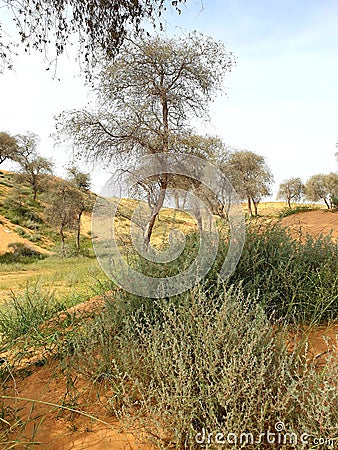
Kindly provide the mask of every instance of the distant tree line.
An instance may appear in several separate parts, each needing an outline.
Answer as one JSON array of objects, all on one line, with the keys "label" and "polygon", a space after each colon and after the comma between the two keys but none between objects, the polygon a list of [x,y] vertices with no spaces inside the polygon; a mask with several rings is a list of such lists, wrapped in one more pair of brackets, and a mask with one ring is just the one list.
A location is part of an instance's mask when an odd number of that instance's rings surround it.
[{"label": "distant tree line", "polygon": [[277,199],[285,200],[291,209],[291,202],[298,202],[304,199],[308,201],[317,202],[323,201],[328,209],[338,209],[338,172],[332,172],[328,174],[318,174],[311,176],[304,185],[300,177],[287,179],[280,184]]}]

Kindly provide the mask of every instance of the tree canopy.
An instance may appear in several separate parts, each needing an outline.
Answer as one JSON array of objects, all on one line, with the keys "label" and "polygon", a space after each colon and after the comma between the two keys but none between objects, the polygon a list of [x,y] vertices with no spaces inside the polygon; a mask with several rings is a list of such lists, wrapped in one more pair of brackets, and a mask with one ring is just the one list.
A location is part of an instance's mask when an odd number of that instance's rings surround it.
[{"label": "tree canopy", "polygon": [[300,201],[304,192],[304,185],[299,177],[295,177],[284,181],[280,184],[279,189],[277,196],[277,199],[282,199],[287,201],[289,208],[291,208],[291,201]]},{"label": "tree canopy", "polygon": [[38,192],[41,190],[44,177],[47,173],[52,173],[54,165],[50,159],[40,156],[37,151],[37,147],[39,142],[38,136],[33,133],[28,133],[25,135],[17,135],[18,148],[15,160],[20,165],[20,172],[18,176],[19,181],[28,183],[31,187],[33,192],[33,199],[36,200]]},{"label": "tree canopy", "polygon": [[[12,0],[0,0],[0,11],[3,15],[0,19],[0,61],[2,61],[2,69],[6,67],[11,68],[13,56],[17,45],[23,46],[27,52],[32,48],[48,55],[50,49],[54,47],[56,57],[64,53],[74,35],[79,43],[79,53],[83,60],[90,65],[95,64],[99,56],[103,55],[110,58],[114,57],[122,44],[128,30],[132,30],[136,35],[142,31],[142,20],[149,19],[155,27],[158,20],[162,29],[160,18],[168,6],[181,13],[180,5],[184,4],[187,0],[177,0],[173,1],[159,0],[55,0],[51,1],[39,0],[28,1]],[[17,28],[18,37],[11,37],[2,25],[11,18]]]},{"label": "tree canopy", "polygon": [[[227,51],[223,44],[198,33],[193,33],[185,37],[175,38],[152,37],[144,35],[142,39],[126,39],[114,61],[108,60],[104,63],[102,69],[94,80],[94,88],[98,102],[93,109],[66,112],[59,116],[57,126],[59,135],[73,142],[77,156],[92,161],[114,163],[124,167],[141,156],[162,153],[176,153],[190,149],[198,152],[207,153],[211,143],[193,137],[192,120],[196,118],[207,119],[209,104],[222,89],[224,76],[235,65],[235,59],[232,53]],[[160,193],[153,208],[153,213],[145,230],[145,243],[149,241],[154,222],[163,203],[166,190],[169,186],[169,176],[165,174],[159,178]]]},{"label": "tree canopy", "polygon": [[250,151],[245,150],[242,150],[231,153],[225,166],[225,172],[229,177],[239,197],[247,200],[250,215],[253,215],[252,204],[254,205],[255,213],[257,216],[257,207],[262,198],[271,194],[270,187],[273,181],[273,176],[265,161],[264,157]]},{"label": "tree canopy", "polygon": [[5,132],[0,132],[0,164],[1,164],[8,159],[14,160],[17,156],[18,147],[18,143],[15,137]]},{"label": "tree canopy", "polygon": [[338,195],[338,174],[333,172],[329,174],[317,174],[310,177],[307,181],[305,185],[305,194],[307,199],[311,201],[324,201],[324,202],[328,209],[335,207],[337,201]]}]

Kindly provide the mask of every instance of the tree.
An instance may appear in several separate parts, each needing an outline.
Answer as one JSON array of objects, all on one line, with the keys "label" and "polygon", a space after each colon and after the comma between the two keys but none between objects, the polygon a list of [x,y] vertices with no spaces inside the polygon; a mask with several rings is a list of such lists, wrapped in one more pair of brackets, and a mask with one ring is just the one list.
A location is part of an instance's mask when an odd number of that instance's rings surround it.
[{"label": "tree", "polygon": [[18,145],[16,138],[5,132],[0,132],[0,164],[2,164],[5,160],[9,159],[13,160],[15,159],[17,155]]},{"label": "tree", "polygon": [[81,194],[75,187],[63,180],[54,180],[53,188],[50,191],[48,197],[49,206],[46,207],[45,212],[47,222],[53,227],[57,228],[61,241],[61,247],[62,255],[65,256],[65,234],[66,230],[75,230],[77,223],[77,217],[75,205],[77,205],[81,199]]},{"label": "tree", "polygon": [[338,195],[338,173],[331,173],[329,174],[319,174],[311,176],[307,181],[305,185],[305,194],[307,199],[311,201],[323,201],[327,207],[329,209],[334,207],[335,199]]},{"label": "tree", "polygon": [[[75,36],[79,44],[79,53],[86,63],[95,64],[102,54],[110,58],[115,56],[124,40],[127,30],[133,29],[135,34],[141,33],[141,23],[143,19],[150,19],[155,27],[156,21],[166,8],[166,0],[110,0],[104,1],[82,0],[57,0],[53,1],[37,0],[32,1],[6,0],[0,0],[0,9],[13,20],[18,32],[20,44],[27,50],[35,49],[48,55],[48,48],[53,46],[57,57],[64,53]],[[0,21],[0,57],[3,67],[12,68],[12,58],[17,43],[9,39],[5,39],[8,33],[2,31]],[[180,14],[180,4],[184,4],[186,0],[176,0],[169,3]]]},{"label": "tree", "polygon": [[300,201],[302,197],[304,190],[304,185],[299,177],[291,178],[286,180],[280,184],[279,189],[277,196],[277,199],[282,199],[287,201],[289,209],[291,206],[291,201]]},{"label": "tree", "polygon": [[252,205],[253,203],[255,215],[258,215],[258,205],[262,198],[265,196],[271,195],[270,186],[273,181],[273,176],[265,161],[264,157],[250,151],[242,150],[231,153],[225,166],[225,172],[228,176],[239,197],[247,200],[250,215],[253,216]]},{"label": "tree", "polygon": [[[77,156],[88,160],[119,164],[123,168],[141,155],[175,152],[179,145],[191,132],[190,122],[193,117],[206,118],[208,114],[208,104],[221,89],[225,72],[231,69],[235,61],[232,54],[225,50],[224,45],[197,33],[193,33],[187,37],[162,39],[157,36],[134,40],[130,39],[126,40],[114,62],[107,60],[94,83],[98,103],[96,111],[83,110],[63,113],[59,118],[57,126],[59,134],[71,139],[77,151]],[[159,193],[148,221],[144,228],[144,244],[148,245],[156,219],[163,205],[170,178],[164,173],[159,178]]]},{"label": "tree", "polygon": [[73,193],[73,197],[74,201],[73,206],[75,217],[75,237],[76,247],[79,251],[80,249],[81,220],[84,213],[92,211],[94,204],[94,197],[89,190],[90,188],[90,175],[79,171],[76,166],[71,166],[67,169],[68,175],[68,179],[73,186],[78,190],[77,194]]},{"label": "tree", "polygon": [[68,176],[68,180],[70,181],[80,190],[87,192],[90,190],[91,184],[90,179],[90,175],[87,173],[82,172],[74,165],[70,165],[67,169]]},{"label": "tree", "polygon": [[31,186],[33,193],[33,199],[36,200],[38,192],[41,190],[43,181],[45,175],[53,172],[53,164],[51,160],[41,156],[37,153],[38,137],[33,133],[27,133],[29,134],[17,136],[18,146],[17,154],[15,157],[15,161],[19,164],[21,171],[18,176],[18,181],[27,183]]}]

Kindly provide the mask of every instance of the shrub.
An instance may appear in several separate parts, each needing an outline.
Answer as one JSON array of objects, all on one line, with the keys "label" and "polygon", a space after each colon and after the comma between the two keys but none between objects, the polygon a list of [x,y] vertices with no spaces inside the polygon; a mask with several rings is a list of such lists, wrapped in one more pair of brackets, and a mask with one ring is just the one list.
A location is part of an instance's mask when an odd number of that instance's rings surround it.
[{"label": "shrub", "polygon": [[[161,448],[197,448],[195,437],[204,430],[208,432],[236,433],[251,432],[256,438],[264,431],[276,432],[274,425],[278,422],[285,422],[287,432],[306,433],[313,436],[335,437],[338,414],[337,404],[338,394],[334,386],[338,371],[337,362],[327,365],[320,374],[304,362],[296,345],[295,352],[288,352],[284,343],[285,335],[274,330],[260,305],[255,301],[246,299],[240,289],[230,289],[222,294],[212,297],[200,286],[175,300],[153,300],[153,309],[139,305],[126,294],[115,292],[113,301],[107,301],[107,310],[96,317],[94,321],[73,338],[71,362],[77,370],[109,384],[111,409],[119,416],[127,420],[133,416],[133,423],[151,434]],[[256,449],[272,448],[264,440]],[[220,448],[211,442],[208,448]],[[158,320],[154,321],[154,310],[158,316]],[[130,308],[132,302],[135,309]]]},{"label": "shrub", "polygon": [[320,209],[321,208],[311,205],[299,205],[292,208],[287,208],[289,207],[284,208],[279,212],[278,217],[281,218],[289,216],[295,214],[303,212],[306,212]]},{"label": "shrub", "polygon": [[26,235],[26,234],[25,230],[20,227],[16,227],[16,229],[15,230],[18,235],[22,236]]},{"label": "shrub", "polygon": [[336,276],[338,269],[338,242],[332,240],[330,236],[314,238],[308,234],[299,236],[299,240],[292,238],[285,228],[278,224],[259,226],[248,226],[245,246],[239,264],[228,282],[236,285],[241,282],[245,296],[255,297],[261,304],[268,315],[273,313],[277,319],[283,318],[290,322],[325,322],[338,319],[338,280]]},{"label": "shrub", "polygon": [[[273,314],[276,320],[283,319],[288,322],[318,323],[338,319],[338,280],[336,275],[338,271],[338,242],[333,240],[330,236],[314,238],[310,235],[301,233],[297,239],[291,237],[287,230],[280,223],[260,224],[249,222],[246,229],[246,240],[240,260],[234,272],[227,281],[228,285],[242,286],[245,297],[255,298],[261,305],[269,317]],[[186,243],[184,251],[176,261],[168,264],[156,264],[139,257],[131,258],[130,263],[135,265],[136,269],[151,277],[171,277],[188,268],[199,250],[199,240],[198,233],[192,233],[186,237]],[[219,271],[224,261],[228,248],[228,240],[226,235],[220,239],[218,252],[215,263],[204,279],[204,286],[209,295],[214,295],[223,291],[223,285],[219,284]]]},{"label": "shrub", "polygon": [[27,246],[24,243],[18,242],[12,243],[7,246],[14,250],[1,255],[0,256],[0,263],[30,263],[42,259],[46,258],[47,255],[42,254]]}]

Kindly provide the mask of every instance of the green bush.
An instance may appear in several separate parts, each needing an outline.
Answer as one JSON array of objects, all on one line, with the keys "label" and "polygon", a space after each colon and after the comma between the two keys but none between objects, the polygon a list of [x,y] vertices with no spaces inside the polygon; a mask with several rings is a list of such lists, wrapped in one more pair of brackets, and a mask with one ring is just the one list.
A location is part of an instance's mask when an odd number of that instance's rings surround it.
[{"label": "green bush", "polygon": [[245,246],[237,268],[229,280],[230,284],[242,283],[245,296],[256,297],[268,315],[274,314],[277,319],[283,318],[290,322],[304,323],[325,322],[338,319],[338,280],[336,275],[338,271],[338,242],[333,240],[330,236],[314,238],[308,234],[300,236],[296,239],[292,238],[285,228],[278,224],[273,225],[248,226]]},{"label": "green bush", "polygon": [[[107,301],[107,309],[95,318],[92,323],[79,330],[71,343],[71,362],[78,371],[98,381],[104,379],[111,395],[109,401],[112,411],[126,421],[132,417],[133,424],[151,433],[160,448],[197,448],[196,433],[208,432],[237,433],[251,432],[256,438],[264,431],[276,432],[274,427],[277,422],[285,422],[287,432],[337,439],[336,426],[338,418],[338,392],[333,386],[338,374],[338,364],[333,361],[320,372],[307,365],[296,344],[294,352],[287,352],[284,334],[273,329],[263,310],[257,302],[247,300],[240,289],[230,289],[221,295],[213,296],[206,294],[204,286],[200,286],[174,300],[158,300],[144,308],[127,294],[116,292]],[[265,441],[254,449],[272,448]],[[220,448],[211,442],[206,448]],[[154,311],[158,314],[158,321],[153,321]],[[144,318],[140,322],[140,310]]]},{"label": "green bush", "polygon": [[30,235],[27,237],[30,241],[34,243],[37,242],[41,241],[42,235],[38,233],[33,233],[35,234]]},{"label": "green bush", "polygon": [[25,230],[20,227],[16,227],[16,229],[15,230],[18,235],[22,236],[26,235],[26,234]]},{"label": "green bush", "polygon": [[[269,317],[273,314],[276,320],[284,319],[288,322],[307,323],[317,323],[338,319],[338,280],[336,275],[338,271],[338,242],[333,240],[330,236],[314,238],[310,235],[300,233],[297,239],[292,238],[286,229],[280,224],[264,224],[258,225],[249,221],[246,230],[246,240],[240,260],[234,272],[227,281],[228,285],[242,286],[245,297],[255,298],[261,305]],[[152,263],[138,256],[130,258],[129,262],[139,271],[151,277],[171,277],[182,272],[189,267],[199,250],[199,234],[192,233],[186,237],[186,243],[183,254],[172,263],[166,264]],[[214,295],[222,292],[223,286],[219,284],[219,271],[222,266],[228,250],[228,240],[226,235],[220,239],[217,257],[215,263],[205,278],[204,285],[208,295]]]},{"label": "green bush", "polygon": [[47,255],[42,254],[27,246],[23,243],[19,242],[15,242],[17,243],[12,243],[7,246],[14,250],[1,255],[0,256],[0,263],[8,264],[9,263],[26,263],[26,264],[30,263],[46,258]]},{"label": "green bush", "polygon": [[278,216],[280,218],[286,217],[291,215],[303,212],[306,212],[320,209],[321,208],[311,205],[300,205],[290,208],[287,207],[282,209],[279,213]]}]

